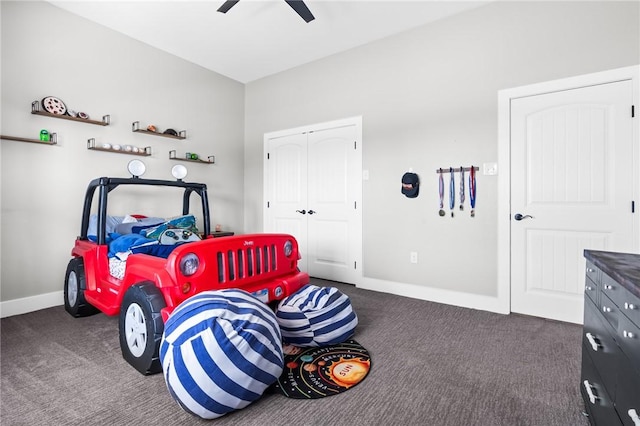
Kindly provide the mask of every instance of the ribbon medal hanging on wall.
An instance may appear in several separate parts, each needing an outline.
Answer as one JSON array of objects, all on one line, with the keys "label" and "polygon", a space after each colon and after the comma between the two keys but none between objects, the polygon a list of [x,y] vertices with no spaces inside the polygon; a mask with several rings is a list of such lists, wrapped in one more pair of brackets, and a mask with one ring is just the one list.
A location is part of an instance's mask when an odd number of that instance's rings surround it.
[{"label": "ribbon medal hanging on wall", "polygon": [[470,169],[469,180],[469,196],[471,209],[470,216],[475,217],[476,192],[476,184],[475,169],[473,164]]},{"label": "ribbon medal hanging on wall", "polygon": [[439,211],[439,215],[441,216],[445,216],[444,205],[444,187],[443,170],[439,168],[439,197],[440,201],[439,206],[440,207]]},{"label": "ribbon medal hanging on wall", "polygon": [[460,192],[459,190],[460,203],[459,207],[460,211],[464,211],[465,191],[465,182],[464,167],[461,166],[460,169]]},{"label": "ribbon medal hanging on wall", "polygon": [[452,218],[454,217],[454,213],[453,211],[455,203],[455,188],[454,171],[452,167],[450,167],[450,174],[449,195],[449,203],[450,213]]}]

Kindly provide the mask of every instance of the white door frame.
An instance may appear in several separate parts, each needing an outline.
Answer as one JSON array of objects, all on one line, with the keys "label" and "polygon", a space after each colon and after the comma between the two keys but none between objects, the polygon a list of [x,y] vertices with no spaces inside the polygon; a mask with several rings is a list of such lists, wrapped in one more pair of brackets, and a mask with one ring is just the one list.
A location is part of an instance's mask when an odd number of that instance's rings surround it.
[{"label": "white door frame", "polygon": [[[311,130],[316,131],[341,127],[352,126],[356,125],[356,132],[358,136],[358,142],[360,145],[356,151],[357,156],[356,161],[356,166],[360,171],[359,176],[362,176],[362,157],[363,145],[362,116],[355,116],[337,120],[307,125],[289,129],[265,133],[263,137],[263,228],[266,229],[268,186],[268,170],[266,165],[268,150],[268,143],[269,139],[307,132]],[[353,183],[356,187],[355,192],[357,196],[356,202],[359,210],[357,227],[354,237],[358,242],[356,249],[355,260],[358,266],[355,273],[357,282],[353,283],[358,287],[362,285],[364,265],[363,258],[363,202],[362,191],[363,187],[362,178]]]},{"label": "white door frame", "polygon": [[[510,122],[511,108],[511,99],[619,81],[633,80],[633,103],[636,107],[636,120],[633,127],[633,155],[634,159],[633,176],[633,196],[640,208],[639,186],[638,182],[640,175],[639,169],[640,161],[639,139],[640,131],[640,108],[639,104],[640,92],[639,78],[640,74],[640,65],[594,73],[498,91],[498,168],[501,172],[498,176],[498,203],[497,240],[498,280],[497,297],[501,312],[506,314],[511,312],[510,302],[511,292],[511,266],[510,251],[511,245],[510,226],[511,222],[510,195],[511,188],[510,137],[511,129]],[[633,242],[634,250],[638,250],[640,239],[640,227],[639,223],[640,211],[637,211],[633,223]]]}]

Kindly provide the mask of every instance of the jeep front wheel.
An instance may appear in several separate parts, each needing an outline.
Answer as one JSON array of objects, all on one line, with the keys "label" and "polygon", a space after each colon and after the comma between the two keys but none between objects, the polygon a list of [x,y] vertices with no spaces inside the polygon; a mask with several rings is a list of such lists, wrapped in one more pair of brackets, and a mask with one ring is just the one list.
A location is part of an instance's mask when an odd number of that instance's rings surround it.
[{"label": "jeep front wheel", "polygon": [[95,307],[86,302],[84,292],[86,288],[85,279],[85,270],[83,260],[80,256],[70,260],[66,271],[64,285],[64,294],[65,310],[74,317],[82,317],[92,315],[99,312]]},{"label": "jeep front wheel", "polygon": [[151,282],[144,282],[130,287],[125,294],[120,312],[119,325],[120,345],[124,359],[141,373],[146,375],[158,373],[162,371],[159,355],[159,348],[164,329],[164,325],[160,310],[166,306],[164,299],[159,289]]}]

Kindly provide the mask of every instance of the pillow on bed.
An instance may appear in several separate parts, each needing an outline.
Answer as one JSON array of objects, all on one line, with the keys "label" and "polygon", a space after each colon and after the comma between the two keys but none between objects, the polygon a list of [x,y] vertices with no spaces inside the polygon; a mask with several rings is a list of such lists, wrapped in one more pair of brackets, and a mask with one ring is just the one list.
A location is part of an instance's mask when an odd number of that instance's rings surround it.
[{"label": "pillow on bed", "polygon": [[115,232],[121,234],[138,233],[142,230],[153,226],[157,226],[163,223],[166,220],[163,218],[155,217],[151,217],[136,219],[132,217],[135,220],[119,223],[115,228]]},{"label": "pillow on bed", "polygon": [[[106,216],[106,225],[105,227],[107,236],[110,233],[115,232],[115,227],[119,224],[124,220],[124,216]],[[90,215],[87,233],[88,236],[93,236],[93,237],[97,236],[97,214]]]},{"label": "pillow on bed", "polygon": [[160,244],[173,245],[182,243],[187,242],[200,241],[201,239],[198,234],[193,232],[189,229],[181,229],[171,228],[165,230],[159,235],[158,240]]},{"label": "pillow on bed", "polygon": [[134,225],[131,229],[131,233],[142,234],[147,229],[161,225],[163,223],[164,219],[159,220],[161,221],[154,221],[153,223],[144,225],[138,224],[134,224]]},{"label": "pillow on bed", "polygon": [[159,240],[163,233],[168,229],[182,229],[190,231],[194,234],[198,234],[195,216],[191,215],[187,215],[181,216],[168,220],[160,225],[143,230],[141,234],[146,237],[152,239]]}]

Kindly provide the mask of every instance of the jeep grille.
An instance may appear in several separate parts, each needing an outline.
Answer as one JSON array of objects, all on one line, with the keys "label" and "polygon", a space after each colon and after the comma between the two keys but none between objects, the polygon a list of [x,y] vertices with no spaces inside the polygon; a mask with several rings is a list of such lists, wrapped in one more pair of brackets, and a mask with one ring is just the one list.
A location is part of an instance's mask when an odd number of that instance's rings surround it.
[{"label": "jeep grille", "polygon": [[227,282],[260,275],[270,272],[275,271],[277,267],[276,248],[275,244],[260,246],[255,246],[234,250],[221,251],[217,252],[218,279],[219,283]]}]

